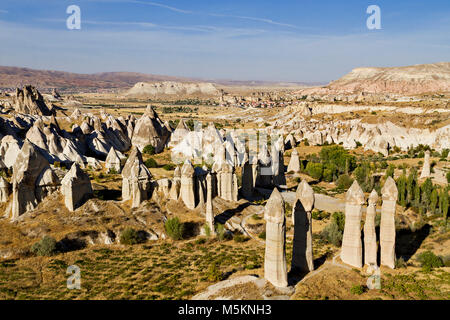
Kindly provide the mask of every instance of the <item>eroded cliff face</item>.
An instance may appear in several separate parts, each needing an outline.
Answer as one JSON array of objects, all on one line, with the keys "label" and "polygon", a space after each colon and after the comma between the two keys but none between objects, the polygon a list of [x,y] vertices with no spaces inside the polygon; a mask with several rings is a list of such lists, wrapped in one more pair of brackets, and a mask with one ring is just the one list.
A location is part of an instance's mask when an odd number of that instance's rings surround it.
[{"label": "eroded cliff face", "polygon": [[125,95],[128,97],[148,97],[146,96],[155,97],[180,96],[218,96],[221,92],[211,83],[202,83],[180,82],[164,81],[166,82],[156,82],[150,83],[140,82],[135,84],[134,87],[127,91]]}]

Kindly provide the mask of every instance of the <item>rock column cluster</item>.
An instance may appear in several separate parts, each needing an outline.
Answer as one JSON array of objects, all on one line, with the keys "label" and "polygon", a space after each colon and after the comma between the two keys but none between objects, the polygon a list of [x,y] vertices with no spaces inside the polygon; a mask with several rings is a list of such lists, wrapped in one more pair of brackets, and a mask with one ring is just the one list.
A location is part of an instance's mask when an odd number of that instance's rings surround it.
[{"label": "rock column cluster", "polygon": [[[348,191],[346,197],[345,222],[345,226],[342,245],[341,257],[342,261],[354,267],[361,268],[362,264],[361,217],[362,208],[361,207],[364,202],[364,195],[356,180]],[[395,222],[395,215],[398,192],[396,184],[392,177],[388,177],[382,189],[382,201],[380,231],[380,237],[381,265],[394,269],[396,257],[395,254],[395,241],[396,237]],[[364,263],[367,265],[377,265],[377,253],[378,249],[375,225],[376,209],[378,198],[377,192],[373,190],[369,197],[368,205],[364,227]]]}]

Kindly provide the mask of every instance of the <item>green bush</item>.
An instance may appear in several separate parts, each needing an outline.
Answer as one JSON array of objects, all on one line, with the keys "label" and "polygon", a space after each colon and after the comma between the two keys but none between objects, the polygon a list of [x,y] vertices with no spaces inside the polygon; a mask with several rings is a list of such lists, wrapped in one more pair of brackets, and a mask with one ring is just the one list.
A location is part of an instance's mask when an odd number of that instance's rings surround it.
[{"label": "green bush", "polygon": [[394,177],[394,175],[395,165],[391,165],[393,164],[389,165],[389,166],[386,171],[386,177]]},{"label": "green bush", "polygon": [[446,178],[448,183],[450,184],[450,171],[446,173]]},{"label": "green bush", "polygon": [[429,251],[427,251],[418,255],[418,260],[420,263],[422,268],[425,270],[429,271],[435,268],[439,268],[444,266],[443,260],[438,256],[436,256],[433,252]]},{"label": "green bush", "polygon": [[214,282],[223,280],[223,278],[224,278],[222,273],[219,269],[216,263],[212,263],[208,269],[208,273],[207,276],[209,281]]},{"label": "green bush", "polygon": [[211,229],[208,224],[205,224],[203,227],[205,234],[208,237],[212,236],[211,235],[212,230]]},{"label": "green bush", "polygon": [[343,189],[345,190],[349,189],[353,182],[353,179],[349,176],[347,174],[344,174],[340,175],[336,182],[336,184],[339,189]]},{"label": "green bush", "polygon": [[[348,151],[341,146],[335,145],[323,147],[320,152],[320,159],[322,163],[324,163],[326,168],[330,171],[332,175],[337,175],[337,173],[347,173],[351,171],[355,168],[356,164],[356,159],[354,156],[350,155]],[[331,181],[330,179],[326,181]]]},{"label": "green bush", "polygon": [[332,216],[332,222],[336,224],[341,232],[345,231],[344,230],[345,224],[345,214],[341,212],[334,212]]},{"label": "green bush", "polygon": [[57,243],[55,239],[51,237],[47,236],[44,236],[40,241],[34,244],[31,248],[31,252],[39,256],[50,256],[54,255],[58,252],[57,247]]},{"label": "green bush", "polygon": [[406,268],[407,266],[407,264],[403,258],[404,257],[401,257],[395,261],[395,268],[397,269],[402,268]]},{"label": "green bush", "polygon": [[230,237],[226,230],[224,225],[222,224],[217,224],[216,231],[217,237],[219,241],[229,240],[230,238]]},{"label": "green bush", "polygon": [[155,147],[151,145],[148,145],[144,147],[143,152],[144,154],[153,155],[155,154]]},{"label": "green bush", "polygon": [[448,157],[450,150],[450,149],[444,149],[441,154],[441,157],[445,159]]},{"label": "green bush", "polygon": [[356,285],[352,287],[350,291],[351,291],[352,294],[356,295],[360,295],[364,293],[365,291],[365,287],[361,285]]},{"label": "green bush", "polygon": [[266,238],[266,232],[265,231],[261,232],[258,236],[258,238],[265,240]]},{"label": "green bush", "polygon": [[144,242],[145,241],[141,235],[140,236],[139,232],[132,228],[125,228],[122,232],[120,236],[120,243],[122,244],[129,245],[133,245]]},{"label": "green bush", "polygon": [[173,164],[165,164],[163,167],[163,169],[167,171],[171,171],[175,169],[175,165]]},{"label": "green bush", "polygon": [[318,163],[308,162],[306,169],[307,174],[311,176],[313,178],[317,180],[319,180],[322,178],[323,170],[323,165],[320,163]]},{"label": "green bush", "polygon": [[147,159],[144,163],[147,168],[157,168],[158,166],[157,162],[152,158],[148,158],[150,159]]},{"label": "green bush", "polygon": [[242,243],[247,241],[249,240],[248,237],[245,236],[241,234],[236,234],[233,236],[233,240],[238,243]]},{"label": "green bush", "polygon": [[180,222],[179,217],[174,217],[176,218],[168,219],[165,223],[165,228],[166,232],[169,236],[171,238],[174,240],[180,240],[183,238],[184,228],[184,224]]},{"label": "green bush", "polygon": [[340,231],[338,225],[334,222],[332,222],[326,226],[322,231],[320,235],[322,239],[329,243],[330,243],[338,247],[341,245],[342,241],[343,235],[342,231]]}]

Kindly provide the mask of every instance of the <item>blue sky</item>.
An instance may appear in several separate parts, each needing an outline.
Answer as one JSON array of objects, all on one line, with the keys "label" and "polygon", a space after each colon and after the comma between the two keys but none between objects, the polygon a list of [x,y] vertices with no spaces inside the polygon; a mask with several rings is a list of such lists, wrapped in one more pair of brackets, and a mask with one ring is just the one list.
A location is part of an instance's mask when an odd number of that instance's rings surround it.
[{"label": "blue sky", "polygon": [[[79,0],[1,0],[0,5],[0,65],[20,66],[85,73],[113,71],[127,71],[213,79],[292,81],[326,82],[340,77],[355,67],[366,66],[393,66],[450,61],[450,0],[415,1],[411,0],[384,1],[288,0],[284,1],[248,0],[183,0]],[[66,7],[74,4],[81,8],[81,30],[67,30],[66,25]],[[374,4],[381,8],[382,30],[367,30],[367,7]]]}]

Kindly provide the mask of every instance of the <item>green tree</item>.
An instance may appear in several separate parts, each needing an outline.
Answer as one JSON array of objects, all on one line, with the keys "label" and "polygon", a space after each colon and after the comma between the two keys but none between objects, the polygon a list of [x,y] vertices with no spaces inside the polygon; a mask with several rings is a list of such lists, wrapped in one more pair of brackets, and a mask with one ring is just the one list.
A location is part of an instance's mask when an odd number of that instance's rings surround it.
[{"label": "green tree", "polygon": [[354,156],[350,155],[348,151],[341,146],[337,145],[333,145],[331,146],[327,146],[322,148],[319,155],[320,159],[323,164],[332,164],[332,166],[325,166],[335,174],[335,170],[336,171],[341,174],[346,173],[353,171],[356,166],[356,159]]},{"label": "green tree", "polygon": [[430,196],[430,210],[433,215],[436,211],[436,207],[438,202],[438,193],[436,189],[433,189]]},{"label": "green tree", "polygon": [[418,183],[414,187],[414,202],[413,200],[414,205],[413,206],[417,208],[419,207],[421,199],[421,189]]},{"label": "green tree", "polygon": [[374,187],[374,180],[371,173],[370,164],[367,162],[363,162],[365,163],[362,163],[355,169],[354,174],[356,179],[358,183],[361,187],[364,192],[370,192]]},{"label": "green tree", "polygon": [[310,161],[307,165],[306,167],[306,171],[308,175],[317,180],[319,180],[322,178],[323,170],[323,165],[320,163],[314,163]]},{"label": "green tree", "polygon": [[408,175],[406,187],[406,194],[407,192],[406,200],[409,205],[411,205],[413,204],[414,196],[414,189],[417,184],[417,171],[414,169],[412,169],[409,175]]},{"label": "green tree", "polygon": [[345,189],[343,190],[349,189],[353,182],[353,179],[349,176],[347,174],[343,174],[341,175],[340,175],[336,182],[337,187],[340,189]]},{"label": "green tree", "polygon": [[389,166],[386,171],[386,178],[389,177],[394,177],[395,165],[391,165],[393,164],[389,165]]},{"label": "green tree", "polygon": [[430,207],[431,198],[431,194],[433,190],[433,186],[432,182],[430,178],[427,178],[423,184],[421,186],[421,197],[422,201],[421,203],[422,205],[425,209],[429,209]]},{"label": "green tree", "polygon": [[443,188],[445,189],[442,189],[439,195],[439,206],[440,212],[445,220],[447,219],[448,214],[449,202],[449,198],[447,189]]},{"label": "green tree", "polygon": [[401,206],[406,207],[407,205],[407,201],[406,197],[407,191],[407,179],[405,175],[403,174],[398,178],[397,182],[398,194],[398,202]]}]

